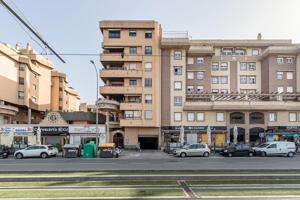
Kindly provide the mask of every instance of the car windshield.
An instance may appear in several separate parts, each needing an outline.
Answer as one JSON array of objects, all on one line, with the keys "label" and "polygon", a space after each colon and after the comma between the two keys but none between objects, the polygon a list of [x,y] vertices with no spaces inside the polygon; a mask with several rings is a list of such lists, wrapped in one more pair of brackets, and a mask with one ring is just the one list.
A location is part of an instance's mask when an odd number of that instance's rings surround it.
[{"label": "car windshield", "polygon": [[189,148],[190,145],[185,145],[181,148],[185,149]]},{"label": "car windshield", "polygon": [[265,143],[262,144],[257,147],[264,148],[266,147],[270,144]]},{"label": "car windshield", "polygon": [[54,149],[54,146],[50,145],[48,145],[48,149],[50,150]]}]

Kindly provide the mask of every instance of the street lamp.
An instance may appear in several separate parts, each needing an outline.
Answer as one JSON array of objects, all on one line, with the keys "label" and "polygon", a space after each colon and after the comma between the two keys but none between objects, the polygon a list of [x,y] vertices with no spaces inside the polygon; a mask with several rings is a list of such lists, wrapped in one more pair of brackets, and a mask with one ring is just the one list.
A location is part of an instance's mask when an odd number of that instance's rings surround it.
[{"label": "street lamp", "polygon": [[96,141],[97,149],[99,144],[98,125],[99,121],[98,120],[98,106],[97,102],[99,98],[99,77],[97,68],[93,60],[90,60],[90,62],[94,67],[96,74],[96,76],[97,80],[96,78],[97,83],[96,94],[96,103],[95,101],[96,109]]}]

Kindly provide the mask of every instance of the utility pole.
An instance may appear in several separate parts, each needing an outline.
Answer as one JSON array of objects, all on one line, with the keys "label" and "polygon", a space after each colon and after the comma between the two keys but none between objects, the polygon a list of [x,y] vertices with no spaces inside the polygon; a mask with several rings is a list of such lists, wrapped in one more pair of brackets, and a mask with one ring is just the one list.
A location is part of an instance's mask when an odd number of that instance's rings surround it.
[{"label": "utility pole", "polygon": [[96,143],[98,149],[99,143],[99,135],[98,131],[99,133],[98,125],[99,121],[98,117],[99,113],[98,114],[99,110],[97,102],[99,98],[99,77],[97,68],[93,60],[90,60],[90,62],[94,67],[96,75],[96,79],[97,77],[96,82],[97,80],[96,86],[97,84],[96,93],[96,99],[95,103],[96,109]]},{"label": "utility pole", "polygon": [[0,4],[2,4],[12,15],[16,17],[18,21],[19,21],[33,34],[50,50],[61,62],[66,63],[46,41],[34,30],[32,30],[34,29],[20,17],[8,4],[6,4],[4,0],[0,0]]}]

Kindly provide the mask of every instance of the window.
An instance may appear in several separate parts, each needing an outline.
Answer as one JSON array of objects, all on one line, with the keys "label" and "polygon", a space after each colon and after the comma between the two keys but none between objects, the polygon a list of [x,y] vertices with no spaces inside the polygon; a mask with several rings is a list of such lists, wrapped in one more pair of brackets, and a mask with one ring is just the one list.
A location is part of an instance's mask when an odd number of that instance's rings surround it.
[{"label": "window", "polygon": [[256,69],[256,63],[248,63],[248,70],[251,71],[255,71]]},{"label": "window", "polygon": [[145,103],[150,104],[152,104],[152,95],[150,94],[146,94],[145,97]]},{"label": "window", "polygon": [[174,75],[182,75],[182,66],[174,66]]},{"label": "window", "polygon": [[129,63],[128,69],[131,70],[136,70],[137,68],[137,64],[135,63]]},{"label": "window", "polygon": [[197,86],[197,90],[196,93],[199,94],[204,92],[204,87],[202,86]]},{"label": "window", "polygon": [[60,96],[59,101],[63,101],[63,97],[62,99]]},{"label": "window", "polygon": [[145,55],[152,55],[152,46],[145,46]]},{"label": "window", "polygon": [[224,120],[224,113],[222,112],[217,112],[216,115],[216,121],[219,122],[223,122]]},{"label": "window", "polygon": [[152,31],[145,31],[145,38],[149,39],[152,38]]},{"label": "window", "polygon": [[175,51],[174,54],[174,60],[182,60],[182,52],[180,51]]},{"label": "window", "polygon": [[180,96],[175,96],[174,99],[174,105],[177,106],[182,106],[182,97]]},{"label": "window", "polygon": [[286,72],[286,77],[288,80],[292,80],[293,78],[293,72]]},{"label": "window", "polygon": [[204,78],[204,72],[196,72],[196,76],[198,80],[203,80]]},{"label": "window", "polygon": [[223,94],[227,94],[228,93],[228,89],[221,89],[221,93]]},{"label": "window", "polygon": [[296,122],[297,120],[297,113],[293,112],[289,113],[289,121],[292,122]]},{"label": "window", "polygon": [[129,80],[129,85],[132,86],[136,86],[137,84],[137,80]]},{"label": "window", "polygon": [[277,144],[270,144],[272,145],[268,146],[268,148],[271,148],[276,149],[277,148]]},{"label": "window", "polygon": [[244,49],[236,49],[235,51],[235,55],[245,55],[246,54]]},{"label": "window", "polygon": [[219,64],[217,63],[213,63],[212,66],[212,71],[218,71],[219,69]]},{"label": "window", "polygon": [[152,79],[151,78],[147,78],[144,80],[145,86],[146,87],[152,87]]},{"label": "window", "polygon": [[129,31],[129,37],[136,37],[137,36],[137,32],[135,31]]},{"label": "window", "polygon": [[212,93],[216,93],[215,94],[219,93],[219,89],[212,89]]},{"label": "window", "polygon": [[63,110],[63,107],[61,106],[60,105],[58,109],[61,111]]},{"label": "window", "polygon": [[248,79],[249,84],[256,84],[256,76],[249,76]]},{"label": "window", "polygon": [[61,87],[59,87],[59,92],[63,92],[63,88]]},{"label": "window", "polygon": [[24,85],[24,78],[20,77],[19,78],[19,85]]},{"label": "window", "polygon": [[187,92],[188,94],[192,94],[194,91],[194,86],[187,86]]},{"label": "window", "polygon": [[229,48],[231,49],[227,48],[225,48],[222,50],[222,54],[225,55],[232,55],[233,53],[233,49]]},{"label": "window", "polygon": [[120,38],[120,31],[118,30],[110,30],[109,33],[109,38]]},{"label": "window", "polygon": [[286,58],[286,63],[289,64],[293,64],[293,58]]},{"label": "window", "polygon": [[130,47],[129,50],[129,54],[134,55],[138,54],[137,53],[137,47]]},{"label": "window", "polygon": [[174,84],[174,89],[177,90],[181,90],[182,88],[182,82],[180,81],[175,81]]},{"label": "window", "polygon": [[174,121],[182,121],[182,113],[180,112],[175,112],[174,115]]},{"label": "window", "polygon": [[284,91],[284,87],[283,86],[279,86],[278,88],[277,86],[277,92],[279,93],[283,93]]},{"label": "window", "polygon": [[245,62],[241,62],[240,65],[240,70],[243,71],[247,71],[247,63]]},{"label": "window", "polygon": [[197,112],[196,115],[196,120],[199,121],[204,121],[204,112]]},{"label": "window", "polygon": [[223,84],[227,84],[228,82],[228,77],[226,76],[221,76],[220,79],[220,83]]},{"label": "window", "polygon": [[284,63],[284,59],[280,57],[281,58],[277,58],[277,64],[283,64]]},{"label": "window", "polygon": [[187,79],[194,79],[194,72],[187,72]]},{"label": "window", "polygon": [[220,70],[223,71],[227,71],[228,70],[228,66],[227,63],[221,63],[221,67]]},{"label": "window", "polygon": [[145,119],[147,120],[151,120],[152,118],[152,111],[150,110],[145,110]]},{"label": "window", "polygon": [[218,77],[216,76],[212,76],[212,80],[211,78],[212,82],[212,84],[218,84]]},{"label": "window", "polygon": [[252,49],[252,56],[256,56],[259,55],[259,50],[257,49]]},{"label": "window", "polygon": [[151,62],[148,62],[144,63],[144,66],[145,70],[150,71],[152,70],[152,63]]},{"label": "window", "polygon": [[187,115],[187,121],[191,122],[194,121],[195,121],[195,113],[191,112],[188,112]]},{"label": "window", "polygon": [[277,113],[271,112],[273,113],[269,113],[269,121],[272,122],[276,122],[277,120]]},{"label": "window", "polygon": [[35,84],[33,84],[33,88],[36,92],[37,88],[37,85]]},{"label": "window", "polygon": [[59,82],[62,83],[64,82],[64,78],[63,77],[59,77]]},{"label": "window", "polygon": [[20,99],[24,99],[24,92],[22,91],[18,91],[18,98]]},{"label": "window", "polygon": [[194,64],[194,58],[193,57],[189,57],[187,61],[188,64]]},{"label": "window", "polygon": [[141,117],[141,111],[125,111],[125,118],[140,119]]},{"label": "window", "polygon": [[196,62],[198,64],[203,64],[204,62],[204,58],[202,57],[197,57]]},{"label": "window", "polygon": [[293,93],[293,86],[287,86],[286,90],[288,90],[285,92],[289,93]]},{"label": "window", "polygon": [[277,76],[276,74],[277,80],[283,80],[284,76],[284,73],[282,72],[277,72]]},{"label": "window", "polygon": [[19,71],[25,71],[25,65],[24,64],[20,64],[19,67]]}]

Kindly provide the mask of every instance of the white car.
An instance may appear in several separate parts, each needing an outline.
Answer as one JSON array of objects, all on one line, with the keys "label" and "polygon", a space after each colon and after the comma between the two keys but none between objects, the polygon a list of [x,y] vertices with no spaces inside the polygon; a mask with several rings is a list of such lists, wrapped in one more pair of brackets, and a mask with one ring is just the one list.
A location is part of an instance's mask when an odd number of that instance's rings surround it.
[{"label": "white car", "polygon": [[54,157],[58,155],[58,150],[55,146],[51,145],[47,145],[49,150],[49,154],[50,156],[54,156]]},{"label": "white car", "polygon": [[267,142],[258,146],[259,147],[253,147],[253,149],[256,155],[267,156],[283,155],[285,156],[292,157],[295,155],[296,151],[296,147],[294,142],[276,141],[274,142]]},{"label": "white car", "polygon": [[177,156],[183,157],[192,156],[198,156],[209,157],[210,151],[210,150],[207,144],[204,144],[197,143],[193,144],[188,144],[184,146],[180,149],[176,149],[174,152],[174,155]]},{"label": "white car", "polygon": [[25,157],[40,157],[45,159],[51,155],[51,149],[50,151],[48,145],[33,145],[21,150],[16,151],[14,154],[15,158],[20,159],[24,158]]}]

